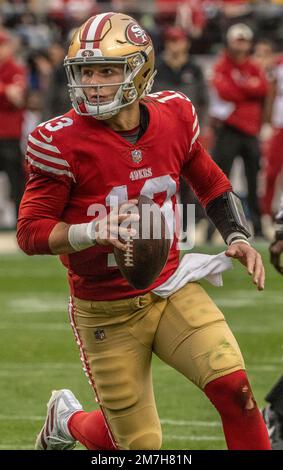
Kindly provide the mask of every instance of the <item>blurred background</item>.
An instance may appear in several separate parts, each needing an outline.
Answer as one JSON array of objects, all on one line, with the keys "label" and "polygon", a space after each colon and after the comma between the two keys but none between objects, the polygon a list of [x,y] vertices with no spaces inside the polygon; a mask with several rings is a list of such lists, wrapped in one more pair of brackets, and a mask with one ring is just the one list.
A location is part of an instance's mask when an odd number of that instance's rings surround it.
[{"label": "blurred background", "polygon": [[[183,92],[191,98],[197,110],[201,126],[201,140],[225,172],[231,177],[235,191],[241,196],[256,239],[271,239],[273,232],[272,217],[277,205],[279,190],[282,185],[282,158],[278,154],[278,142],[273,143],[274,131],[283,128],[283,118],[278,120],[281,110],[279,101],[283,101],[283,84],[278,81],[283,49],[283,0],[143,0],[115,0],[111,1],[93,0],[22,0],[6,1],[0,0],[0,232],[15,230],[17,213],[24,187],[24,157],[28,133],[39,123],[66,112],[70,106],[63,61],[73,31],[92,15],[110,10],[124,12],[133,16],[149,31],[155,45],[158,72],[153,90],[172,89]],[[260,106],[260,123],[248,134],[257,140],[259,145],[252,166],[248,167],[251,159],[236,149],[228,167],[223,160],[223,140],[220,134],[225,118],[224,105],[233,101],[229,96],[223,99],[223,92],[217,84],[217,68],[227,45],[227,31],[231,26],[240,24],[249,27],[253,35],[246,37],[236,30],[232,39],[249,42],[247,56],[258,63],[268,82],[268,92],[251,98]],[[197,242],[219,243],[219,236],[208,222],[202,209],[197,204],[196,209],[197,230],[196,237]],[[182,202],[195,203],[194,195],[181,180],[180,197]],[[187,219],[185,213],[183,224],[186,230]],[[273,116],[276,105],[277,120]],[[225,81],[225,70],[220,82]],[[245,81],[245,73],[240,78]],[[254,151],[249,147],[248,154]],[[252,119],[248,113],[246,119]]]}]

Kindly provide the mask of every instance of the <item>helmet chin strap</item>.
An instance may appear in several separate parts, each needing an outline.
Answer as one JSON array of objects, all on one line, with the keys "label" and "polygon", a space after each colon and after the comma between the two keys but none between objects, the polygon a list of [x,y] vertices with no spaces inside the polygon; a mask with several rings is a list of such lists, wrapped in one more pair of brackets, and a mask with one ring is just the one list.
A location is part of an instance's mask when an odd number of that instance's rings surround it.
[{"label": "helmet chin strap", "polygon": [[119,110],[116,110],[111,113],[106,114],[106,113],[102,115],[92,115],[90,112],[90,114],[94,119],[99,120],[108,120],[114,116],[118,114]]},{"label": "helmet chin strap", "polygon": [[108,119],[113,116],[117,114],[120,110],[119,106],[120,104],[122,92],[122,87],[120,87],[117,92],[112,102],[105,105],[102,105],[104,104],[98,106],[92,104],[86,100],[85,101],[85,107],[87,112],[95,118],[99,120],[103,120]]}]

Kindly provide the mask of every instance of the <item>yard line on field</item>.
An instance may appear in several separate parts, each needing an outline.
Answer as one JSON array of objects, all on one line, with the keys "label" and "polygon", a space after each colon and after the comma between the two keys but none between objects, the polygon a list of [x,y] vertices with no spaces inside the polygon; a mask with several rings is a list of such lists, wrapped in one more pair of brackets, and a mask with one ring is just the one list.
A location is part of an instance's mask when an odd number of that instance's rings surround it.
[{"label": "yard line on field", "polygon": [[163,435],[163,440],[169,440],[188,441],[223,441],[224,438],[220,436],[205,436],[207,435],[201,436],[195,436],[175,435],[170,435],[167,434]]},{"label": "yard line on field", "polygon": [[160,422],[165,425],[182,426],[186,426],[190,427],[194,426],[209,427],[221,427],[221,426],[220,422],[214,421],[199,421],[195,420],[193,421],[179,420],[165,419],[161,419]]},{"label": "yard line on field", "polygon": [[280,366],[280,364],[276,365],[267,365],[249,366],[247,367],[249,371],[250,370],[258,371],[271,372],[276,371],[282,369],[282,367],[283,363],[282,362]]},{"label": "yard line on field", "polygon": [[[49,323],[47,316],[40,322],[31,322],[27,320],[25,323],[11,322],[0,322],[0,329],[19,329],[23,330],[28,329],[33,329],[37,330],[43,328],[49,330],[69,330],[70,328],[67,317],[66,318],[66,323]],[[256,334],[262,335],[263,334],[271,334],[278,333],[279,329],[274,326],[274,328],[270,327],[260,326],[234,326],[230,324],[231,328],[235,333]],[[9,311],[9,314],[17,314],[17,315],[34,313],[35,314],[45,314],[49,312],[57,312],[61,314],[67,312],[67,308],[63,306],[58,307],[45,305],[41,307],[40,306],[41,310],[33,309],[33,311],[19,311],[19,309],[15,310]]]},{"label": "yard line on field", "polygon": [[268,357],[264,358],[267,360],[264,360],[260,363],[263,364],[275,364],[273,365],[278,364],[282,364],[283,362],[283,354],[282,356],[274,357]]},{"label": "yard line on field", "polygon": [[52,323],[46,322],[32,323],[28,322],[23,324],[8,322],[3,322],[5,323],[0,323],[0,330],[7,330],[5,329],[11,330],[11,331],[20,329],[21,331],[28,330],[37,330],[48,331],[46,330],[55,331],[71,331],[70,325],[67,323]]},{"label": "yard line on field", "polygon": [[57,369],[66,368],[78,368],[78,367],[82,368],[80,362],[78,361],[76,362],[25,362],[20,363],[10,362],[12,363],[6,362],[0,362],[1,366],[0,371],[6,368],[8,370],[9,370],[13,371],[17,369],[21,370],[25,369],[29,369],[33,370],[35,367],[39,367],[42,369],[48,369],[52,368]]},{"label": "yard line on field", "polygon": [[44,416],[22,416],[14,415],[16,416],[10,415],[0,415],[0,420],[3,421],[22,421],[20,420],[29,421],[41,421],[46,419],[46,415]]},{"label": "yard line on field", "polygon": [[[253,298],[239,298],[235,299],[227,298],[221,298],[215,299],[214,297],[214,301],[218,307],[223,308],[235,309],[247,307],[252,307],[256,308],[261,305],[262,305],[262,300],[257,299]],[[279,295],[274,295],[274,297],[272,298],[264,299],[265,303],[270,303],[271,301],[273,306],[278,305],[282,305],[282,297],[278,294]]]},{"label": "yard line on field", "polygon": [[42,364],[36,363],[27,366],[23,364],[17,367],[7,365],[5,366],[0,363],[1,368],[0,369],[0,377],[5,378],[10,378],[16,376],[18,377],[27,375],[32,376],[42,376],[42,375],[46,376],[47,373],[56,373],[56,371],[73,371],[82,372],[83,370],[79,362],[72,364],[73,363],[55,364],[44,365]]},{"label": "yard line on field", "polygon": [[[249,370],[262,371],[267,371],[265,372],[281,370],[282,369],[283,361],[280,362],[272,364],[246,364],[246,368]],[[160,364],[162,365],[156,364],[158,365],[153,366],[160,371],[166,371],[170,372],[175,373],[175,370],[166,365]]]},{"label": "yard line on field", "polygon": [[[51,323],[46,316],[41,322],[31,322],[27,319],[25,323],[11,322],[0,322],[0,330],[9,329],[13,330],[15,329],[28,330],[32,329],[36,330],[40,329],[51,330],[69,330],[70,328],[67,317],[66,318],[66,323]],[[263,334],[274,334],[279,332],[278,328],[274,327],[274,328],[262,326],[234,326],[230,324],[231,328],[235,333],[256,334],[262,335]],[[40,310],[34,309],[31,311],[10,310],[8,314],[13,314],[20,315],[29,314],[33,313],[38,315],[43,314],[43,315],[49,312],[56,312],[61,315],[67,312],[67,308],[64,308],[64,306],[59,307],[51,306],[43,306]]]},{"label": "yard line on field", "polygon": [[[62,278],[62,272],[58,269],[46,268],[48,269],[42,269],[42,267],[34,266],[30,269],[30,272],[25,271],[24,275],[25,279],[44,278],[50,278],[54,279],[54,275],[55,276],[59,278]],[[9,271],[6,270],[8,269],[1,268],[0,271],[0,278],[3,277],[6,279],[9,278],[21,278],[23,275],[23,268],[14,268]],[[63,275],[64,277],[64,273],[63,271]]]},{"label": "yard line on field", "polygon": [[[8,378],[12,376],[24,376],[28,373],[30,376],[45,375],[47,369],[51,373],[62,370],[71,370],[82,371],[82,368],[79,363],[75,365],[70,365],[66,364],[62,365],[49,365],[48,367],[40,365],[36,363],[32,366],[27,367],[23,365],[17,368],[6,367],[6,368],[1,365],[0,373],[0,377],[4,378]],[[253,366],[247,366],[248,371],[273,372],[279,372],[282,368],[282,364],[277,365]],[[175,373],[175,371],[167,366],[163,366],[158,368],[159,370],[163,370],[167,372]]]},{"label": "yard line on field", "polygon": [[[160,421],[162,425],[168,425],[184,427],[184,426],[191,427],[217,427],[221,428],[220,422],[214,421],[200,421],[196,420],[192,421],[177,420],[165,419],[161,419]],[[19,421],[23,420],[32,421],[40,421],[45,420],[46,416],[34,415],[0,415],[0,421],[15,421],[19,420]]]},{"label": "yard line on field", "polygon": [[[240,289],[232,290],[227,288],[223,291],[213,292],[212,297],[215,302],[229,302],[229,301],[233,302],[240,299],[247,301],[254,301],[261,304],[263,300],[268,301],[266,300],[271,300],[275,299],[278,300],[281,298],[280,291],[265,291],[259,296],[257,291],[246,289]],[[234,298],[236,293],[237,299]]]},{"label": "yard line on field", "polygon": [[56,297],[56,294],[43,292],[39,298],[38,293],[35,295],[27,295],[23,298],[22,294],[18,296],[18,298],[14,295],[12,299],[4,300],[6,306],[5,310],[9,310],[10,313],[17,314],[21,314],[33,312],[40,313],[49,313],[50,311],[67,312],[68,304],[68,299],[67,295],[63,297],[63,296]]},{"label": "yard line on field", "polygon": [[8,443],[6,444],[1,444],[0,447],[1,450],[34,450],[34,443],[21,445],[16,445],[13,443]]},{"label": "yard line on field", "polygon": [[272,334],[280,332],[279,322],[277,327],[276,323],[273,327],[269,326],[261,325],[233,325],[230,321],[229,324],[233,332],[240,333],[264,334]]}]

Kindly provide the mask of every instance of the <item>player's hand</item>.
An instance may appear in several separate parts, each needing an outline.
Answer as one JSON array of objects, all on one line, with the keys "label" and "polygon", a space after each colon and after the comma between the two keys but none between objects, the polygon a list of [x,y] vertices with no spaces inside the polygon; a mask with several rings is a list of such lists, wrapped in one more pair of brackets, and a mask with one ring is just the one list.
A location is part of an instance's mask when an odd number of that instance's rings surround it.
[{"label": "player's hand", "polygon": [[282,253],[283,253],[283,240],[277,240],[272,243],[269,248],[270,254],[270,261],[271,263],[280,274],[283,274],[283,266],[280,262],[280,258]]},{"label": "player's hand", "polygon": [[96,222],[95,230],[96,234],[96,240],[97,244],[105,246],[106,245],[112,245],[126,252],[126,247],[125,240],[131,236],[136,236],[136,229],[131,227],[131,225],[139,221],[138,209],[134,210],[139,200],[133,199],[126,202],[119,206],[115,207],[102,219],[98,222]]},{"label": "player's hand", "polygon": [[237,242],[228,247],[225,253],[227,257],[231,257],[240,261],[243,265],[247,267],[248,273],[252,276],[254,285],[257,285],[258,290],[264,290],[265,272],[261,256],[254,248],[245,243]]}]

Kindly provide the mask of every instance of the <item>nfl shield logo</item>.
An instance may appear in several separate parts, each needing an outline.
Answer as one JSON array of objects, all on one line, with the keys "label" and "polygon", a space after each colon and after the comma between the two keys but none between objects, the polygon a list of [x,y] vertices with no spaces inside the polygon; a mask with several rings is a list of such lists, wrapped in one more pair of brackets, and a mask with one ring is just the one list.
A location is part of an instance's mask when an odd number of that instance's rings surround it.
[{"label": "nfl shield logo", "polygon": [[142,160],[142,154],[141,150],[135,150],[131,152],[132,157],[132,161],[135,163],[140,163]]},{"label": "nfl shield logo", "polygon": [[102,341],[104,340],[106,336],[104,330],[100,329],[98,329],[94,332],[95,338],[98,341]]}]

